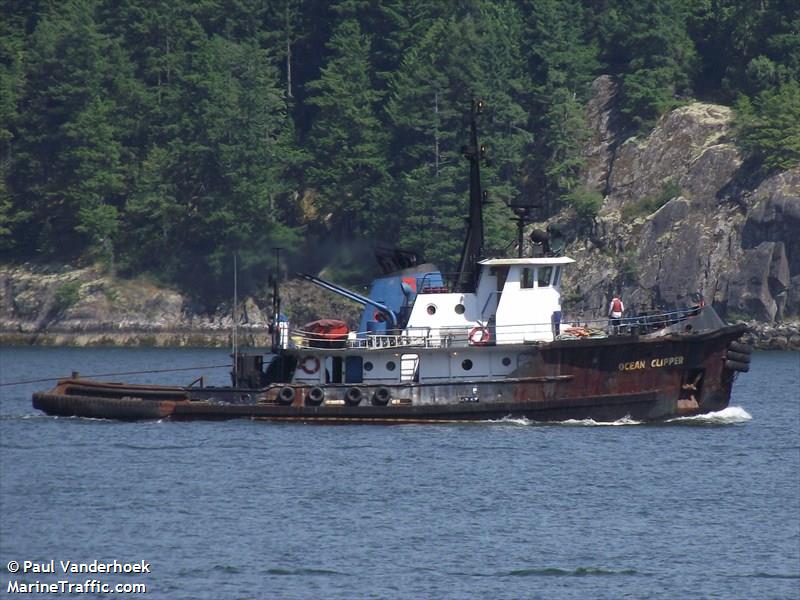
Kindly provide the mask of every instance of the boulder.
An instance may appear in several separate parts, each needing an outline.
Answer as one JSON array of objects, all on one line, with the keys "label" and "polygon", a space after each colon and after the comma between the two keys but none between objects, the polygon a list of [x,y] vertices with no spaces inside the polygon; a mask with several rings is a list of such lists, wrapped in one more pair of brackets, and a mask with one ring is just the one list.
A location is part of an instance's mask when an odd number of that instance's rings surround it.
[{"label": "boulder", "polygon": [[730,273],[726,300],[727,310],[732,313],[750,315],[760,320],[771,322],[781,317],[787,297],[786,292],[789,285],[789,272],[783,242],[764,242],[755,247],[746,251],[737,271]]},{"label": "boulder", "polygon": [[685,195],[707,201],[715,199],[718,193],[729,181],[741,164],[741,158],[730,140],[732,113],[730,108],[713,104],[695,103],[674,110],[664,116],[653,131],[645,139],[633,138],[627,140],[618,148],[612,165],[606,201],[603,207],[604,212],[620,209],[625,204],[656,196],[670,183],[678,186]]}]

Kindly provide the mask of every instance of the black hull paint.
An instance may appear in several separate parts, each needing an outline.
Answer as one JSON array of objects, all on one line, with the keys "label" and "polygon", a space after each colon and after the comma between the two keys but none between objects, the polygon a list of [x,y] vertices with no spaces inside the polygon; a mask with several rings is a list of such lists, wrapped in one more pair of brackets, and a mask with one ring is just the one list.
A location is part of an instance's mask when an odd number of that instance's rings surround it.
[{"label": "black hull paint", "polygon": [[48,393],[34,394],[34,407],[51,415],[128,420],[168,419],[173,420],[225,420],[243,418],[260,420],[317,423],[374,423],[391,424],[414,423],[441,423],[487,421],[511,418],[523,418],[535,421],[562,421],[572,419],[593,419],[599,421],[615,421],[627,416],[637,420],[650,420],[658,403],[655,391],[622,397],[573,399],[568,402],[560,401],[523,403],[513,402],[446,404],[431,406],[393,406],[389,407],[367,406],[350,407],[342,406],[299,407],[257,404],[219,404],[200,401],[185,401],[181,402],[71,396]]}]

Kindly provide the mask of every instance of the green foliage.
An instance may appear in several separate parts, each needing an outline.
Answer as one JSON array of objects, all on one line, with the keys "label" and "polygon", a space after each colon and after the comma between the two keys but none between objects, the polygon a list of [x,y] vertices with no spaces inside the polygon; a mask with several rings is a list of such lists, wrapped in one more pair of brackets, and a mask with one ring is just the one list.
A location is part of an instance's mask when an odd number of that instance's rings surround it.
[{"label": "green foliage", "polygon": [[585,101],[589,93],[589,84],[599,69],[597,45],[587,39],[589,13],[578,3],[569,3],[556,0],[530,0],[521,4],[524,17],[522,42],[529,72],[534,76],[529,85],[530,119],[535,138],[534,151],[525,167],[527,175],[526,193],[538,203],[553,209],[558,209],[558,200],[570,193],[577,184],[579,171],[583,164],[582,152],[588,136],[585,117]]},{"label": "green foliage", "polygon": [[318,79],[307,84],[313,95],[307,101],[320,110],[311,130],[310,139],[313,152],[307,172],[307,182],[318,190],[318,210],[329,224],[329,228],[339,239],[352,240],[357,234],[373,234],[387,209],[384,197],[376,193],[387,177],[384,154],[386,134],[376,115],[376,106],[380,96],[372,87],[370,78],[371,70],[368,58],[370,46],[357,21],[350,19],[341,23],[335,30],[328,45],[330,56]]},{"label": "green foliage", "polygon": [[506,202],[519,193],[524,158],[532,137],[527,128],[527,116],[519,101],[521,82],[519,78],[524,69],[520,56],[518,35],[521,27],[519,15],[509,3],[498,6],[477,6],[474,12],[453,13],[436,19],[422,38],[407,54],[392,81],[386,111],[393,129],[391,174],[395,177],[389,192],[395,197],[397,232],[404,245],[422,250],[428,259],[441,263],[446,270],[454,268],[462,245],[467,194],[467,166],[460,149],[466,141],[465,110],[474,98],[482,98],[489,108],[486,115],[480,119],[481,141],[487,148],[492,164],[482,166],[483,181],[492,200],[486,208],[486,248],[502,248],[513,233]]},{"label": "green foliage", "polygon": [[581,187],[574,190],[563,198],[564,200],[574,208],[579,221],[584,222],[590,222],[594,220],[603,202],[603,196],[598,192]]},{"label": "green foliage", "polygon": [[692,3],[688,26],[698,52],[700,68],[694,83],[699,94],[710,96],[724,102],[732,102],[741,94],[752,96],[775,86],[780,82],[800,78],[800,37],[797,33],[800,28],[800,4],[792,0],[762,0],[755,2],[744,0],[706,0]]},{"label": "green foliage", "polygon": [[600,34],[605,40],[603,57],[621,78],[621,111],[632,127],[640,130],[650,127],[660,115],[679,103],[677,98],[690,93],[692,80],[695,74],[697,55],[686,25],[689,14],[686,3],[679,0],[666,2],[658,0],[641,0],[635,3],[624,0],[610,0],[608,9],[600,14]]},{"label": "green foliage", "polygon": [[736,120],[738,135],[737,139],[745,154],[752,158],[765,171],[791,168],[800,165],[800,82],[790,81],[777,88],[763,91],[751,101],[748,97],[742,96],[736,104],[737,115]]},{"label": "green foliage", "polygon": [[[316,269],[341,258],[339,277],[355,280],[367,273],[347,266],[347,256],[364,245],[401,246],[417,250],[449,270],[461,251],[467,195],[467,166],[460,148],[467,140],[466,113],[474,97],[487,103],[479,128],[491,162],[480,167],[491,202],[485,208],[486,252],[501,252],[515,233],[506,202],[520,197],[540,206],[545,217],[570,203],[585,226],[591,225],[600,197],[580,187],[586,136],[586,104],[594,77],[610,73],[619,84],[624,126],[644,130],[666,110],[690,97],[729,102],[738,97],[737,124],[742,149],[766,171],[796,166],[799,154],[800,4],[790,0],[610,0],[583,2],[556,0],[335,0],[149,0],[10,0],[0,4],[0,253],[14,259],[101,261],[127,274],[152,273],[163,282],[179,286],[209,306],[231,293],[233,254],[239,257],[241,292],[249,293],[266,284],[274,246],[287,247],[286,259],[304,257]],[[680,190],[668,190],[625,209],[629,215],[651,213]]]},{"label": "green foliage", "polygon": [[658,210],[672,199],[677,197],[682,193],[680,187],[673,181],[667,181],[657,195],[645,197],[638,201],[622,206],[621,215],[625,220],[631,220],[638,217],[650,215]]},{"label": "green foliage", "polygon": [[54,301],[55,301],[54,308],[57,312],[62,312],[66,310],[77,303],[80,297],[79,290],[80,292],[81,282],[77,281],[71,281],[61,285],[56,291]]}]

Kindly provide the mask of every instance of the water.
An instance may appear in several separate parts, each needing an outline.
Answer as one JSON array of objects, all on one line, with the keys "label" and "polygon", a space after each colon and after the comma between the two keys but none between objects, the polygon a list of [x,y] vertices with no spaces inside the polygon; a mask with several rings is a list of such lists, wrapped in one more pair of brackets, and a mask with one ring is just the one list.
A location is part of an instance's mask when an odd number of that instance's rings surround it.
[{"label": "water", "polygon": [[[149,598],[191,599],[420,598],[742,598],[797,599],[800,592],[800,353],[755,353],[750,373],[737,379],[730,409],[709,417],[648,426],[623,421],[614,426],[583,422],[544,425],[518,421],[466,425],[404,426],[310,426],[254,422],[124,423],[42,416],[31,408],[30,393],[50,384],[0,388],[0,584],[5,595],[10,580],[146,583]],[[229,360],[224,350],[56,349],[0,349],[2,382],[65,374],[76,368],[86,374],[224,364]],[[63,576],[58,560],[149,561],[151,574]],[[9,560],[46,561],[56,559],[57,574],[12,575],[6,566]],[[128,380],[189,383],[199,372],[124,377]],[[225,384],[226,370],[216,369],[213,383]]]}]

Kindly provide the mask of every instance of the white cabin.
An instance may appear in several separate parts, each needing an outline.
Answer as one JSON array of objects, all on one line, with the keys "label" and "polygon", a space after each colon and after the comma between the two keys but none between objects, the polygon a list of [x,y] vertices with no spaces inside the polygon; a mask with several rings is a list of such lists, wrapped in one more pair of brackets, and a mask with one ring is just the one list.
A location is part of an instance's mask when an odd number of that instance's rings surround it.
[{"label": "white cabin", "polygon": [[417,296],[404,335],[410,338],[426,337],[435,345],[447,346],[450,340],[467,338],[470,344],[479,345],[487,343],[487,333],[496,344],[518,344],[541,341],[551,341],[555,338],[554,315],[560,320],[560,287],[562,268],[575,260],[565,257],[541,258],[503,258],[482,260],[479,264],[481,269],[476,293],[422,293]]}]

